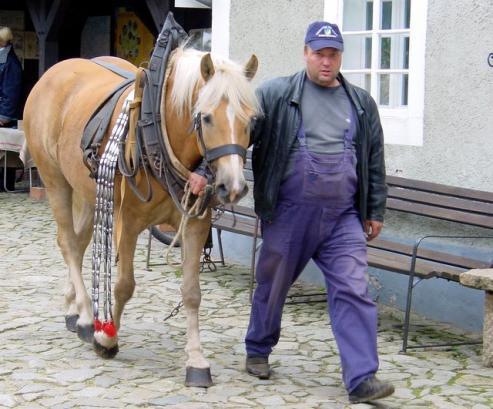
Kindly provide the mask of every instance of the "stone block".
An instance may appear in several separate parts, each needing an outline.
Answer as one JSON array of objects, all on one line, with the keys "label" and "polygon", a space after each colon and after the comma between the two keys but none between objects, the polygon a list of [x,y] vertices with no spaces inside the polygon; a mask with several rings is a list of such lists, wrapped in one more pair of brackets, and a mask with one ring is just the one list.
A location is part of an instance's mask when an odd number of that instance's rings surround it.
[{"label": "stone block", "polygon": [[473,269],[461,274],[460,279],[460,283],[468,287],[485,290],[484,320],[483,331],[483,364],[487,367],[493,367],[493,269]]},{"label": "stone block", "polygon": [[465,272],[460,275],[460,283],[465,286],[474,288],[478,289],[482,289],[486,291],[493,291],[493,268],[488,269],[476,269],[470,270]]}]

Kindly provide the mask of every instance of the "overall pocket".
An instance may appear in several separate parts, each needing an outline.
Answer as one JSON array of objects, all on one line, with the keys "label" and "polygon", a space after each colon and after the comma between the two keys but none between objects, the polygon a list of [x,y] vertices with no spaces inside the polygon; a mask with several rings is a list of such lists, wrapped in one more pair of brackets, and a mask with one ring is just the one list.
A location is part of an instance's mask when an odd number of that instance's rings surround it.
[{"label": "overall pocket", "polygon": [[357,187],[357,178],[352,155],[345,155],[341,158],[334,158],[330,161],[310,161],[305,168],[303,182],[303,194],[305,199],[314,200],[325,200],[337,202],[344,202],[351,201],[354,197]]}]

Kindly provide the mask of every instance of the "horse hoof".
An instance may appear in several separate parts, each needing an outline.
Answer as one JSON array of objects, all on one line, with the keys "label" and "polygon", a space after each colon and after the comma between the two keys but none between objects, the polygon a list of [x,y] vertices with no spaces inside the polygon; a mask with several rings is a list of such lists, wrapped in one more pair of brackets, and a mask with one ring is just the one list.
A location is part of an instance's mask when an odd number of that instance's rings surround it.
[{"label": "horse hoof", "polygon": [[68,331],[76,333],[77,331],[77,320],[79,319],[79,315],[77,314],[73,314],[75,315],[66,315],[65,317],[65,321],[66,327]]},{"label": "horse hoof", "polygon": [[207,388],[213,385],[210,368],[202,368],[186,367],[186,375],[185,386],[190,387],[198,387]]},{"label": "horse hoof", "polygon": [[119,351],[118,344],[110,348],[107,348],[102,345],[95,339],[94,338],[93,343],[94,349],[97,355],[103,358],[104,359],[111,359],[115,357]]},{"label": "horse hoof", "polygon": [[90,343],[93,342],[94,334],[94,327],[91,323],[90,325],[86,325],[82,326],[78,325],[76,327],[76,331],[78,336],[82,341]]}]

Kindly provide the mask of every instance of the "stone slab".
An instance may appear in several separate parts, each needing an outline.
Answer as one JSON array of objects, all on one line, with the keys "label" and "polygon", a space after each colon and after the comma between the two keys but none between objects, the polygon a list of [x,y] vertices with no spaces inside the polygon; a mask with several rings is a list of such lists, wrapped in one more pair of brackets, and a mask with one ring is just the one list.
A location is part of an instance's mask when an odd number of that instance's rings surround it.
[{"label": "stone slab", "polygon": [[473,269],[465,272],[460,275],[460,283],[465,286],[478,289],[482,289],[488,291],[493,291],[493,268],[489,269]]}]

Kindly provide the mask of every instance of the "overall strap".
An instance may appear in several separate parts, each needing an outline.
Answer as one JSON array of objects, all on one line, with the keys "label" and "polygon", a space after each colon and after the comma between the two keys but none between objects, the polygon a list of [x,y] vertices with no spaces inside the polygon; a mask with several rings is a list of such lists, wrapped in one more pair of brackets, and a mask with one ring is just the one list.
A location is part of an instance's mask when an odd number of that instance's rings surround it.
[{"label": "overall strap", "polygon": [[306,137],[304,126],[303,119],[300,120],[300,125],[298,131],[296,135],[296,137],[298,140],[300,147],[305,147],[307,146]]},{"label": "overall strap", "polygon": [[344,149],[347,150],[353,150],[353,140],[356,135],[357,126],[356,128],[357,115],[355,109],[351,103],[350,105],[350,123],[344,134]]}]

